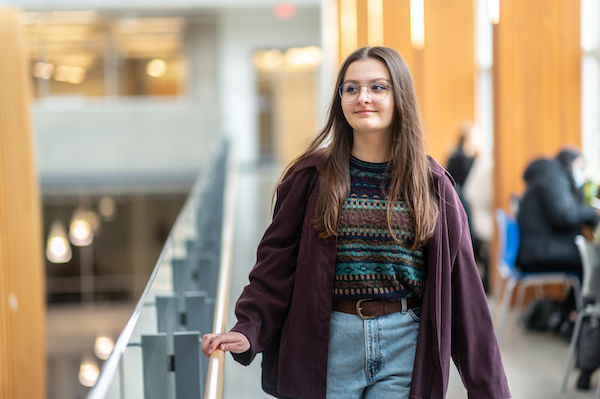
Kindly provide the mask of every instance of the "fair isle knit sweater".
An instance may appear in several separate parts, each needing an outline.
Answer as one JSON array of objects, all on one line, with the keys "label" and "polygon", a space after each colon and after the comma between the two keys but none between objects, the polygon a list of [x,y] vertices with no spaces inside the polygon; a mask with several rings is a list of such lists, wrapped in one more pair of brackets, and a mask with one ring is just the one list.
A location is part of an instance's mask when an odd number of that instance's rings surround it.
[{"label": "fair isle knit sweater", "polygon": [[350,166],[351,188],[350,193],[340,213],[339,219],[337,252],[333,293],[333,299],[355,299],[370,298],[376,300],[398,300],[403,297],[423,296],[427,272],[424,261],[422,248],[409,250],[414,238],[414,222],[404,200],[396,202],[393,209],[392,226],[394,233],[401,241],[395,241],[389,231],[387,220],[387,204],[386,195],[389,188],[391,176],[386,170],[387,163],[370,163],[351,157]]}]

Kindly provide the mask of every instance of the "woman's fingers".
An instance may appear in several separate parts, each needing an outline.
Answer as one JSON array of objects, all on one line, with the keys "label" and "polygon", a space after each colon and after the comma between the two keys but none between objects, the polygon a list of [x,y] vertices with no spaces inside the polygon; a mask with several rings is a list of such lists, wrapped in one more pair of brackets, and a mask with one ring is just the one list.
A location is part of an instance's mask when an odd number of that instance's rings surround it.
[{"label": "woman's fingers", "polygon": [[212,334],[207,334],[203,336],[201,348],[206,357],[209,357],[216,349],[220,349],[224,351],[230,351],[234,353],[242,353],[246,351],[250,348],[250,344],[247,338],[243,334],[235,332],[226,332],[228,333]]}]

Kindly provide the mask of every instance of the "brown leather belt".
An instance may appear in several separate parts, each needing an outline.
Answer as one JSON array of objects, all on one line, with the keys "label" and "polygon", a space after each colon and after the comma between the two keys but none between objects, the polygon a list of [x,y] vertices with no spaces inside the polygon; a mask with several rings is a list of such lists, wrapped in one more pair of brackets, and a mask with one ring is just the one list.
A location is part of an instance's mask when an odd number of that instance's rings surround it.
[{"label": "brown leather belt", "polygon": [[[347,300],[339,299],[333,300],[332,310],[345,313],[357,315],[363,319],[370,319],[378,316],[391,314],[396,312],[405,311],[421,306],[422,302],[418,297],[410,297],[402,300],[390,301],[374,301],[369,298],[358,300]],[[406,302],[405,309],[403,309],[403,302]]]}]

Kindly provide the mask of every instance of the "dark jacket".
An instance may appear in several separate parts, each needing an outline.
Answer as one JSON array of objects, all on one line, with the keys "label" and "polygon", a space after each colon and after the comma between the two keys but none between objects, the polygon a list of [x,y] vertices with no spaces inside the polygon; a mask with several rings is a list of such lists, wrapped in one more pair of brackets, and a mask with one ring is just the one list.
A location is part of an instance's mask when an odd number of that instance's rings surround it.
[{"label": "dark jacket", "polygon": [[581,272],[581,259],[574,241],[575,236],[580,234],[583,224],[595,225],[597,217],[595,209],[582,205],[580,195],[574,185],[570,170],[558,160],[538,159],[530,164],[525,170],[524,177],[526,184],[526,190],[521,200],[517,219],[521,234],[521,242],[517,261],[517,265],[524,271],[560,270]]},{"label": "dark jacket", "polygon": [[[233,357],[241,363],[249,364],[258,352],[263,352],[263,371],[268,374],[262,378],[267,392],[281,396],[309,399],[325,398],[329,331],[336,250],[336,239],[320,240],[311,222],[318,193],[318,186],[311,192],[305,212],[306,187],[313,167],[319,167],[322,159],[319,154],[302,162],[278,188],[273,220],[259,245],[257,262],[250,274],[250,284],[246,286],[236,305],[237,323],[232,330],[242,333],[250,340],[251,350]],[[439,196],[440,212],[434,235],[426,250],[428,268],[410,398],[415,399],[442,399],[447,389],[451,356],[456,364],[471,398],[486,399],[504,399],[510,396],[490,313],[473,256],[466,216],[454,190],[452,180],[443,168],[432,159],[430,164]],[[277,344],[269,346],[275,336]]]},{"label": "dark jacket", "polygon": [[446,168],[451,175],[454,179],[457,185],[463,186],[470,171],[472,167],[474,162],[474,158],[467,155],[461,146],[458,146],[451,155],[447,163]]}]

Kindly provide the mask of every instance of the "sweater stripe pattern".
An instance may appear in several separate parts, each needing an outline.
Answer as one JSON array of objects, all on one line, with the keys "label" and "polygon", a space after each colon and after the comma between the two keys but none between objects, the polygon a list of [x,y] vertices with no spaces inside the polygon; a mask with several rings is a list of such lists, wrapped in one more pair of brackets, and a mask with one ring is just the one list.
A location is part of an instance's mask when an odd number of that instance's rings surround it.
[{"label": "sweater stripe pattern", "polygon": [[387,163],[370,163],[351,157],[350,166],[351,188],[350,193],[339,214],[337,251],[333,292],[333,299],[348,299],[353,300],[367,298],[375,300],[398,300],[404,297],[417,296],[422,298],[427,274],[422,248],[410,250],[414,237],[414,222],[406,203],[401,200],[393,204],[392,227],[395,235],[399,238],[400,242],[395,241],[389,231],[387,220],[387,211],[388,205],[385,194],[389,189],[392,174],[386,171]]}]

